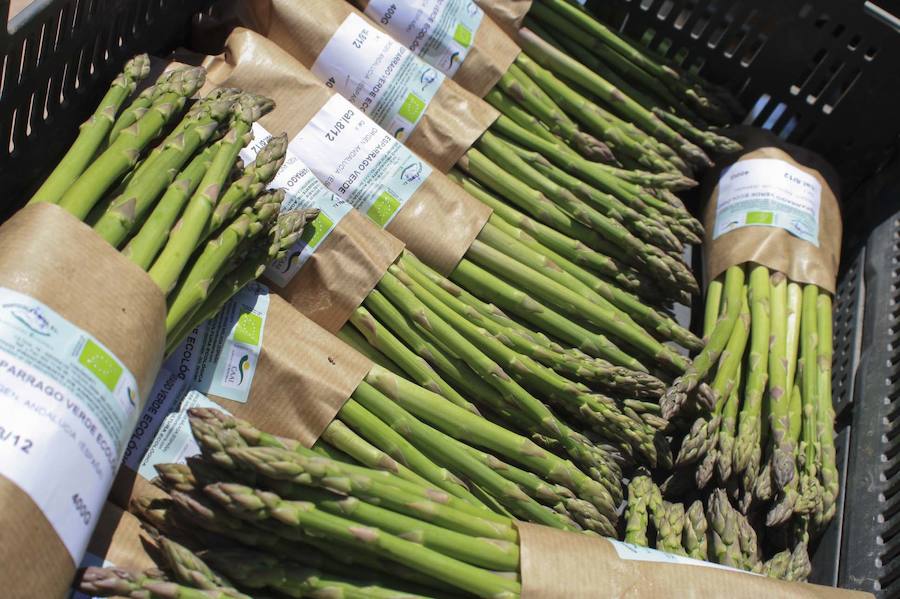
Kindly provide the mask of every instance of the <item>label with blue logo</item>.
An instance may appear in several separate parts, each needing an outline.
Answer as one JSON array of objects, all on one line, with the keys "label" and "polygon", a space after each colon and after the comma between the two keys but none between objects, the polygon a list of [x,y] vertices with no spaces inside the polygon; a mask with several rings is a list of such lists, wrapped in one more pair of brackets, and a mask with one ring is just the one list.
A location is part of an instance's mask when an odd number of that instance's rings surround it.
[{"label": "label with blue logo", "polygon": [[780,228],[799,238],[819,247],[819,221],[822,186],[817,178],[789,163],[778,159],[761,158],[738,161],[720,175],[713,240],[733,230],[751,226],[759,226]]},{"label": "label with blue logo", "polygon": [[407,0],[400,2],[396,0],[370,0],[364,13],[378,23],[396,39],[424,61],[452,77],[463,63],[474,42],[476,34],[484,16],[483,10],[472,0]]},{"label": "label with blue logo", "polygon": [[369,118],[364,113],[337,93],[329,99],[313,118],[289,144],[289,149],[297,155],[330,191],[367,216],[381,227],[386,227],[432,172],[431,167]]},{"label": "label with blue logo", "polygon": [[252,382],[262,347],[264,330],[269,303],[269,293],[266,287],[256,282],[251,282],[226,303],[218,314],[198,327],[196,338],[198,351],[192,387],[197,390],[237,402],[247,403]]},{"label": "label with blue logo", "polygon": [[140,402],[135,377],[113,353],[91,334],[70,323],[46,305],[26,295],[7,288],[0,288],[0,472],[28,494],[52,525],[76,563],[80,562],[137,419]]},{"label": "label with blue logo", "polygon": [[404,46],[357,14],[352,12],[340,26],[316,59],[311,71],[329,87],[344,97],[379,125],[401,141],[407,138],[419,122],[432,99],[446,78],[438,69],[418,58]]}]

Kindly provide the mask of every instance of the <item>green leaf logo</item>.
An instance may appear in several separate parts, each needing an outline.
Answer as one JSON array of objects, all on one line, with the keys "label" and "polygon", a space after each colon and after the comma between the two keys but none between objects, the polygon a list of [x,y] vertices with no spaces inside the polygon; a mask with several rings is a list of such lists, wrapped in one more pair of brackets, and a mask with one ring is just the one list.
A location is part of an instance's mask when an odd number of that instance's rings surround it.
[{"label": "green leaf logo", "polygon": [[454,33],[454,40],[467,49],[471,45],[472,41],[472,31],[463,25],[462,24],[458,24]]},{"label": "green leaf logo", "polygon": [[123,372],[123,367],[110,355],[105,350],[92,340],[87,340],[78,358],[80,364],[86,368],[98,378],[110,391],[114,390]]},{"label": "green leaf logo", "polygon": [[768,225],[773,223],[773,218],[774,216],[772,212],[748,212],[746,216],[746,224],[755,224]]},{"label": "green leaf logo", "polygon": [[390,220],[392,216],[396,213],[400,206],[400,201],[388,192],[386,191],[381,193],[374,203],[367,212],[367,216],[381,227],[385,227]]},{"label": "green leaf logo", "polygon": [[234,342],[255,346],[259,344],[263,323],[262,318],[251,312],[243,312],[239,318],[234,331]]},{"label": "green leaf logo", "polygon": [[426,106],[425,102],[413,93],[409,93],[403,104],[399,110],[399,115],[411,123],[416,123],[420,117]]}]

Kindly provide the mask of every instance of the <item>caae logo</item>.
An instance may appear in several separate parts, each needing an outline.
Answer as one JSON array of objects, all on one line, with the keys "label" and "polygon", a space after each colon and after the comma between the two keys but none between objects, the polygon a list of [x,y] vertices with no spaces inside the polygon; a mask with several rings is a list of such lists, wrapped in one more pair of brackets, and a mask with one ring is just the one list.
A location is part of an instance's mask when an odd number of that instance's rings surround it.
[{"label": "caae logo", "polygon": [[43,314],[40,307],[17,303],[11,303],[1,306],[6,310],[18,321],[31,331],[39,335],[46,336],[50,336],[55,330],[48,320]]}]

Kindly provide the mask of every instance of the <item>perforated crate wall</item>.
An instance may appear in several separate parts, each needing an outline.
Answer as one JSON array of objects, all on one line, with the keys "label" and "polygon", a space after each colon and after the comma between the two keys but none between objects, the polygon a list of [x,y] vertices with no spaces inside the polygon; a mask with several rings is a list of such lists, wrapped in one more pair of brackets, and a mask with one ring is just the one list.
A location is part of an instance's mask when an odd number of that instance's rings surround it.
[{"label": "perforated crate wall", "polygon": [[749,110],[746,123],[772,129],[789,140],[818,151],[839,167],[851,190],[883,161],[882,152],[894,142],[900,128],[898,61],[900,57],[900,22],[891,13],[900,15],[900,1],[882,0],[876,4],[862,0],[606,0],[590,2],[591,8],[624,30],[627,34],[734,91]]},{"label": "perforated crate wall", "polygon": [[[0,171],[4,200],[0,212],[1,219],[22,204],[50,165],[59,158],[74,138],[79,123],[90,113],[125,60],[140,52],[168,51],[178,45],[187,33],[191,16],[209,5],[213,0],[34,0],[0,30]],[[6,23],[11,1],[0,0],[0,17]],[[16,0],[17,8],[26,1]]]}]

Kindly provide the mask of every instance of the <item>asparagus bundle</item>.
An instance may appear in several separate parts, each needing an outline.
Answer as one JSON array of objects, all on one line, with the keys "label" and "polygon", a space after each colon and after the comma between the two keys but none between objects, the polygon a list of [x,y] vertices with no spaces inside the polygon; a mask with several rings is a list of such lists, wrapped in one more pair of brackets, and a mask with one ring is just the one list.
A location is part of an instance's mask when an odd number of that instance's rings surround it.
[{"label": "asparagus bundle", "polygon": [[[707,508],[710,523],[722,529],[716,538],[720,547],[712,557],[747,570],[759,565],[741,557],[731,538],[753,531],[762,538],[765,530],[783,529],[788,554],[800,559],[809,541],[834,518],[838,484],[834,439],[834,411],[831,398],[832,310],[830,293],[813,284],[791,282],[785,274],[754,262],[730,267],[708,287],[704,324],[706,345],[683,376],[678,378],[661,400],[662,415],[672,421],[672,429],[686,428],[674,463],[681,468],[676,477],[691,478],[697,489],[713,488]],[[774,564],[767,571],[795,576],[797,565],[788,570]],[[628,488],[641,498],[648,494],[633,482]],[[779,555],[771,557],[778,563],[789,558]]]},{"label": "asparagus bundle", "polygon": [[[214,410],[191,410],[191,425],[203,454],[186,465],[159,465],[159,484],[170,493],[166,499],[137,499],[135,510],[154,527],[205,550],[198,559],[184,547],[163,539],[164,554],[177,584],[220,591],[233,585],[256,596],[257,592],[280,592],[296,597],[327,588],[341,589],[350,596],[436,596],[452,591],[492,597],[517,597],[520,591],[518,534],[511,518],[501,516],[450,495],[423,481],[325,456],[287,439],[274,437]],[[123,578],[110,572],[93,571],[90,579]],[[147,586],[141,577],[131,577],[130,582]],[[369,573],[370,579],[363,579],[360,567]],[[216,574],[203,560],[225,574]]]},{"label": "asparagus bundle", "polygon": [[[445,137],[470,127],[468,113],[478,111],[475,97],[446,102],[440,93],[433,98],[433,118],[426,103],[419,128],[429,128],[436,119],[459,121],[457,127],[434,124],[437,134],[417,136],[405,129],[402,139],[417,150],[445,165],[456,161],[469,178],[503,197],[511,216],[491,218],[515,230],[517,221],[527,215],[545,226],[531,235],[534,248],[547,257],[568,262],[564,267],[592,287],[621,286],[632,304],[640,298],[655,304],[670,300],[688,301],[699,289],[690,271],[681,258],[684,243],[699,243],[702,228],[667,187],[681,175],[654,175],[611,167],[581,156],[533,117],[517,121],[504,112],[490,124],[483,124],[464,145],[442,143]],[[251,4],[266,5],[289,25],[266,32],[309,68],[313,70],[363,110],[372,114],[380,125],[390,128],[395,113],[371,107],[384,87],[377,77],[358,81],[356,55],[327,50],[345,28],[359,27],[368,40],[367,24],[339,0],[320,0],[309,10],[301,10],[294,4],[276,0]],[[576,131],[566,138],[581,139],[574,124],[521,67],[514,65],[488,97],[517,117],[529,109],[543,115],[546,123],[557,124],[566,119],[565,131]],[[536,72],[550,74],[522,53],[518,60]],[[632,311],[620,298],[603,298],[630,315]],[[315,69],[327,52],[327,73]],[[525,106],[503,96],[503,89],[515,95]],[[430,70],[424,65],[409,67],[416,71]],[[381,41],[368,42],[380,48]]]},{"label": "asparagus bundle", "polygon": [[238,151],[249,142],[251,124],[275,106],[269,99],[236,89],[219,88],[183,109],[205,81],[205,70],[191,67],[174,68],[163,73],[157,81],[124,106],[137,81],[149,73],[149,60],[144,54],[130,60],[64,157],[30,201],[54,203],[93,226],[97,233],[143,269],[168,297],[166,328],[170,347],[202,317],[209,317],[244,284],[260,275],[266,264],[284,253],[299,237],[311,213],[295,212],[279,213],[283,191],[266,192],[266,186],[283,162],[287,137],[281,136],[245,168],[238,165]]},{"label": "asparagus bundle", "polygon": [[709,494],[705,501],[695,500],[690,503],[671,503],[663,500],[661,491],[648,476],[641,475],[632,479],[628,486],[627,526],[625,540],[634,544],[651,547],[670,553],[713,562],[766,575],[773,578],[790,581],[805,581],[811,571],[806,540],[798,540],[793,547],[778,552],[766,561],[762,560],[759,540],[751,519],[734,506],[726,491],[718,488]]}]

